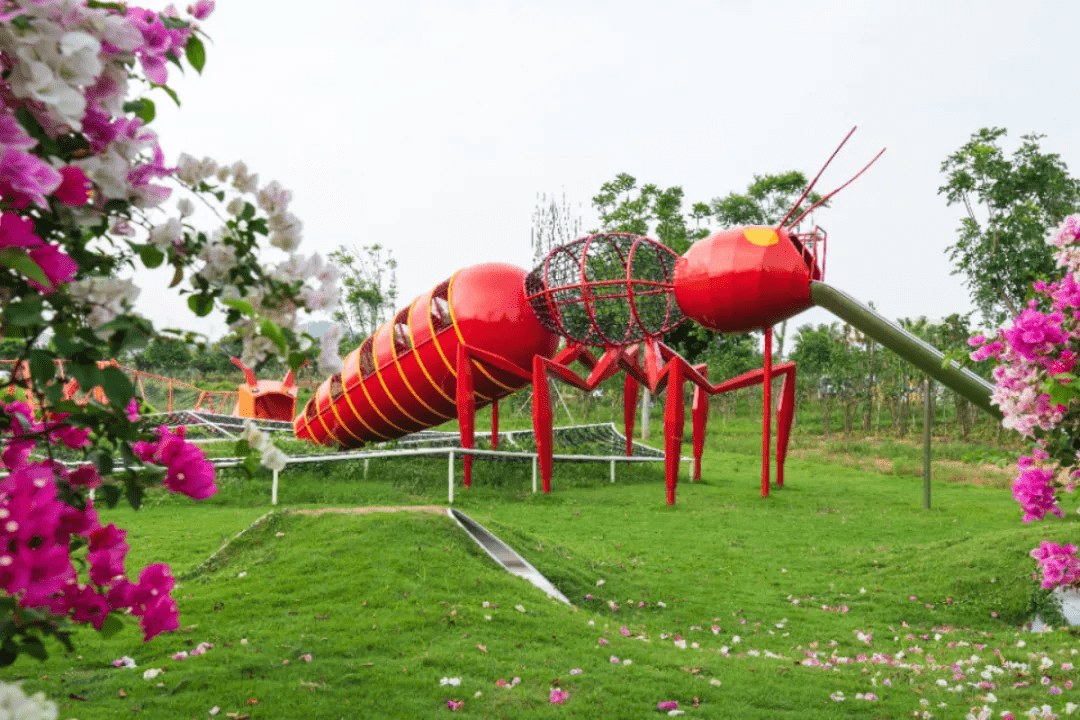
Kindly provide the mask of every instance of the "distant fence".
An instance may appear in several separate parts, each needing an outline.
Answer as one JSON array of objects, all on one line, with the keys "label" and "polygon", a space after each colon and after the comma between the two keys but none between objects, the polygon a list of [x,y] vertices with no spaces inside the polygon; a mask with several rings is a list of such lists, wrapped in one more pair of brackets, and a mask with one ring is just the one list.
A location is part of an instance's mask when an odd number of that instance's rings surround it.
[{"label": "distant fence", "polygon": [[[171,413],[178,408],[222,414],[231,412],[236,404],[238,395],[237,391],[218,391],[204,390],[188,383],[120,365],[112,364],[129,375],[138,395],[145,405],[157,410]],[[65,375],[65,360],[55,360],[58,378],[65,382],[65,391],[68,397],[79,399],[94,395],[100,399],[104,399],[100,388],[80,388],[76,382]],[[6,372],[9,377],[20,378],[21,372],[17,361],[0,359],[0,372]],[[10,395],[16,391],[12,385],[8,391]]]},{"label": "distant fence", "polygon": [[[314,463],[363,460],[365,477],[370,459],[401,459],[413,457],[447,456],[448,502],[453,504],[455,488],[455,464],[459,456],[469,455],[516,462],[530,461],[532,465],[532,492],[538,492],[538,455],[535,451],[535,442],[531,429],[499,433],[497,442],[515,446],[515,450],[490,450],[491,433],[476,433],[477,444],[490,445],[471,449],[461,448],[457,432],[423,431],[391,443],[384,443],[371,450],[316,454],[288,457],[285,467]],[[625,456],[626,439],[612,423],[554,428],[553,446],[577,451],[552,454],[556,462],[608,463],[610,467],[610,482],[616,481],[615,467],[617,463],[661,462],[665,459],[661,451],[636,441],[632,443],[634,456]],[[220,458],[212,461],[216,468],[236,467],[243,463],[243,458]],[[274,469],[271,490],[271,504],[278,505],[279,471]],[[693,478],[693,463],[691,458],[681,458],[688,463],[689,475]]]}]

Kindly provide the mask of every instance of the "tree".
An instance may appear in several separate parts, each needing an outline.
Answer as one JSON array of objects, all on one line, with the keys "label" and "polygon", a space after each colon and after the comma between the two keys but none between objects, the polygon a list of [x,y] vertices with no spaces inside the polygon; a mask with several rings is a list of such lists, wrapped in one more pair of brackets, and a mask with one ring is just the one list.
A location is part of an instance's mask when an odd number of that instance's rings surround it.
[{"label": "tree", "polygon": [[[614,180],[603,185],[600,192],[592,198],[592,203],[599,213],[603,232],[620,232],[644,235],[654,234],[657,240],[682,255],[694,241],[709,235],[709,230],[701,224],[709,216],[709,207],[704,202],[692,205],[690,219],[695,222],[695,227],[689,228],[682,207],[684,192],[680,186],[662,189],[652,183],[638,187],[636,178],[621,172]],[[698,361],[708,348],[716,334],[686,322],[664,336],[664,342],[692,362]]]},{"label": "tree", "polygon": [[948,180],[937,192],[946,196],[948,206],[962,202],[965,210],[958,232],[958,240],[946,250],[954,266],[953,274],[963,275],[973,302],[987,323],[997,326],[1018,314],[1033,282],[1056,273],[1052,249],[1045,241],[1046,228],[1056,224],[1080,206],[1080,183],[1069,175],[1066,165],[1057,154],[1042,153],[1039,142],[1045,135],[1027,133],[1011,158],[1007,158],[1000,144],[1008,130],[996,127],[979,129],[968,142],[942,163],[941,170]]},{"label": "tree", "polygon": [[[791,209],[808,184],[806,177],[800,171],[789,171],[781,174],[756,175],[744,194],[733,192],[724,197],[714,198],[710,203],[710,210],[718,222],[725,227],[736,227],[750,225],[777,225]],[[803,204],[808,207],[822,198],[816,193],[811,193]]]},{"label": "tree", "polygon": [[[743,194],[732,192],[726,196],[714,198],[709,205],[712,214],[722,227],[731,228],[751,225],[772,226],[778,225],[790,211],[809,183],[800,171],[789,171],[781,174],[756,175]],[[776,357],[778,361],[783,359],[787,323],[786,319],[775,334],[777,341]],[[803,203],[807,208],[822,198],[817,193],[810,193]],[[827,203],[823,203],[822,207],[827,207]]]},{"label": "tree", "polygon": [[579,238],[582,234],[582,221],[579,213],[573,213],[564,193],[559,204],[554,195],[549,199],[546,193],[537,195],[537,202],[533,215],[533,226],[531,232],[531,245],[533,249],[534,266],[539,265],[552,249],[569,243]]},{"label": "tree", "polygon": [[162,335],[151,340],[147,347],[134,357],[135,367],[139,370],[167,376],[174,376],[180,373],[185,373],[191,365],[193,357],[191,350],[183,341]]},{"label": "tree", "polygon": [[653,184],[644,185],[638,188],[636,178],[621,172],[614,180],[602,185],[600,193],[592,198],[592,203],[600,215],[603,231],[650,235],[650,229],[654,231],[657,240],[671,248],[680,255],[685,252],[693,241],[705,237],[709,229],[700,227],[700,221],[708,216],[708,206],[702,203],[693,204],[690,217],[698,222],[694,229],[688,228],[682,209],[684,193],[679,185],[664,190]]},{"label": "tree", "polygon": [[397,291],[396,269],[397,263],[390,250],[378,244],[350,248],[343,245],[329,254],[330,260],[339,266],[343,291],[340,296],[339,309],[333,313],[333,319],[345,326],[346,334],[350,340],[363,339],[371,334],[396,311]]}]

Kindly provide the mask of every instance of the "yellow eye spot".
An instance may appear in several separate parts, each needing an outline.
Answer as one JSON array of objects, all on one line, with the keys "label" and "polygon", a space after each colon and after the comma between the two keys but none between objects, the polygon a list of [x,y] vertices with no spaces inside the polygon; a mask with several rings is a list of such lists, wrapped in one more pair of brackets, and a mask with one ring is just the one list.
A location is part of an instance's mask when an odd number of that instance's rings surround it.
[{"label": "yellow eye spot", "polygon": [[744,235],[750,243],[760,246],[771,246],[778,243],[778,236],[774,229],[766,228],[752,227],[744,229]]}]

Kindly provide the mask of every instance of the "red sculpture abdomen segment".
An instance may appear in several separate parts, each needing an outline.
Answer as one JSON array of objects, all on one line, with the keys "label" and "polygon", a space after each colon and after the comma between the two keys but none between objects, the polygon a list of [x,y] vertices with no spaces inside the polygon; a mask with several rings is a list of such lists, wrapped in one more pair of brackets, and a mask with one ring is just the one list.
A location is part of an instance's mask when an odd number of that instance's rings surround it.
[{"label": "red sculpture abdomen segment", "polygon": [[675,297],[684,314],[708,329],[723,332],[744,332],[765,328],[799,313],[812,305],[809,289],[810,273],[807,263],[783,230],[777,233],[770,228],[749,228],[720,232],[695,244],[677,263],[675,269]]},{"label": "red sculpture abdomen segment", "polygon": [[[457,351],[461,343],[502,356],[529,372],[534,355],[554,356],[559,338],[542,327],[525,298],[523,286],[526,272],[510,265],[488,264],[462,270],[430,292],[421,296],[381,327],[346,358],[341,373],[326,380],[293,424],[296,437],[338,447],[357,447],[363,443],[397,438],[444,422],[455,413]],[[518,390],[529,382],[511,374],[474,365],[476,402],[480,407]]]}]

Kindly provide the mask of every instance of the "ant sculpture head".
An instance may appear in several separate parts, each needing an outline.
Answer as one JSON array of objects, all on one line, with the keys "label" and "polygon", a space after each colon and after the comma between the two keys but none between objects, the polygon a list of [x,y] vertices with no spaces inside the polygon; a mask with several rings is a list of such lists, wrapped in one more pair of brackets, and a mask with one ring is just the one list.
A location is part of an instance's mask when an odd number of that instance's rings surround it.
[{"label": "ant sculpture head", "polygon": [[674,292],[679,307],[688,318],[709,329],[721,332],[744,332],[766,328],[811,307],[810,282],[823,279],[826,234],[816,226],[811,232],[799,234],[793,230],[811,212],[856,179],[880,157],[884,149],[851,179],[816,202],[788,225],[788,220],[795,214],[829,164],[854,132],[854,127],[818,173],[791,210],[776,227],[752,226],[721,231],[694,244],[676,264],[674,275]]}]

